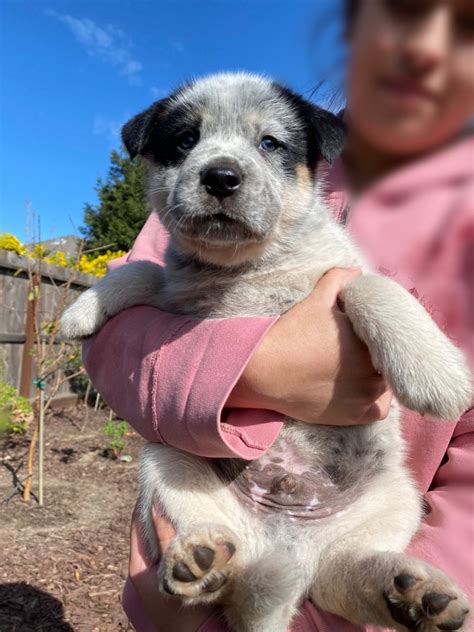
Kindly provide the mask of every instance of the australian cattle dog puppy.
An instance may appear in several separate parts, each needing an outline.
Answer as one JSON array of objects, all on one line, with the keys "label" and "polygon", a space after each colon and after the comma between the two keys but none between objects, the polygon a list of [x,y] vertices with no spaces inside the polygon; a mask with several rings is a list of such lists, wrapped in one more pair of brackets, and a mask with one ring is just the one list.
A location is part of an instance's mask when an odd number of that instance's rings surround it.
[{"label": "australian cattle dog puppy", "polygon": [[[331,268],[361,266],[364,272],[343,291],[344,309],[360,339],[367,345],[375,368],[387,379],[399,402],[408,408],[444,419],[456,419],[471,403],[470,377],[462,355],[441,332],[418,301],[393,281],[372,273],[343,228],[335,224],[321,199],[316,173],[319,160],[333,161],[343,146],[344,132],[341,120],[276,83],[260,77],[241,73],[217,75],[190,83],[131,119],[123,128],[123,141],[132,158],[141,154],[149,164],[149,201],[170,235],[164,268],[145,261],[128,264],[110,273],[66,311],[61,325],[65,336],[78,339],[95,333],[112,315],[132,305],[144,304],[202,319],[283,313],[307,296],[323,274]],[[153,557],[159,557],[150,511],[156,501],[175,525],[178,533],[159,564],[160,589],[181,597],[184,604],[220,603],[231,627],[238,632],[284,632],[304,597],[356,624],[374,624],[402,631],[432,632],[466,629],[467,599],[457,586],[440,571],[403,553],[420,523],[422,502],[403,462],[404,445],[400,430],[398,405],[394,403],[388,418],[375,424],[347,427],[310,425],[288,418],[276,443],[258,460],[247,462],[237,459],[209,460],[156,443],[145,446],[140,475],[141,516]]]}]

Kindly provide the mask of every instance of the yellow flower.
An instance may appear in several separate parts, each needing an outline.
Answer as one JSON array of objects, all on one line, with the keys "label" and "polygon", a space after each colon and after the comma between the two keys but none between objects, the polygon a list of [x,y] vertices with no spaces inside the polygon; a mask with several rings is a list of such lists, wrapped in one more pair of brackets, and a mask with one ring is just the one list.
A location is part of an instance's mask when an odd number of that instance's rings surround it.
[{"label": "yellow flower", "polygon": [[4,249],[6,250],[15,252],[19,255],[26,255],[26,247],[13,235],[9,233],[0,233],[0,249]]},{"label": "yellow flower", "polygon": [[80,271],[100,277],[104,276],[107,270],[107,265],[109,261],[121,257],[126,254],[124,251],[113,251],[107,250],[106,252],[98,255],[82,255],[79,262],[78,267]]},{"label": "yellow flower", "polygon": [[45,262],[50,264],[62,267],[72,267],[70,262],[63,251],[56,251],[44,258]]},{"label": "yellow flower", "polygon": [[35,244],[32,251],[29,254],[35,258],[38,259],[44,259],[47,253],[47,249],[41,244]]},{"label": "yellow flower", "polygon": [[41,244],[36,244],[31,251],[27,251],[26,247],[13,235],[8,233],[0,233],[0,248],[13,251],[20,255],[27,255],[37,259],[41,259],[46,263],[62,267],[71,268],[75,268],[79,271],[96,276],[102,277],[106,274],[108,262],[125,255],[125,251],[112,251],[108,250],[99,254],[82,255],[78,262],[68,258],[63,251],[55,251],[48,255],[47,249]]}]

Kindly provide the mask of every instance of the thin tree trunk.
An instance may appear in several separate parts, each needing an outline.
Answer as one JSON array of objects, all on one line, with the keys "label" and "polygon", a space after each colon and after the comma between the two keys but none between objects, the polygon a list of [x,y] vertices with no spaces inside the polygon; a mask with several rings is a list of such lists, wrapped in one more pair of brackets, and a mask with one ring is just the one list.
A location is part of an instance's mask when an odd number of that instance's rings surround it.
[{"label": "thin tree trunk", "polygon": [[39,430],[39,395],[37,390],[35,405],[35,425],[29,448],[28,452],[27,471],[27,478],[25,484],[23,495],[23,500],[26,502],[30,502],[33,477],[34,456]]},{"label": "thin tree trunk", "polygon": [[40,398],[39,421],[38,423],[39,427],[39,456],[38,463],[39,467],[38,488],[38,492],[39,506],[43,506],[43,492],[44,470],[44,414],[45,410],[44,401],[44,389],[40,389]]}]

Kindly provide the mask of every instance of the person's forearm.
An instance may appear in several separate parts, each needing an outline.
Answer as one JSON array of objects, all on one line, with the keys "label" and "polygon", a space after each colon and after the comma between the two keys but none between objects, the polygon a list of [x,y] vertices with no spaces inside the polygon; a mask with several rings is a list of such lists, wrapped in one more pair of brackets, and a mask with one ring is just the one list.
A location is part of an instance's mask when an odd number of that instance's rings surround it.
[{"label": "person's forearm", "polygon": [[110,406],[148,440],[161,442],[198,455],[210,457],[238,457],[248,459],[258,458],[275,440],[282,426],[282,416],[272,411],[225,408],[227,398],[261,339],[272,325],[276,318],[236,318],[199,321],[167,313],[151,307],[135,307],[121,313],[107,323],[94,339],[84,344],[84,363],[93,383]]}]

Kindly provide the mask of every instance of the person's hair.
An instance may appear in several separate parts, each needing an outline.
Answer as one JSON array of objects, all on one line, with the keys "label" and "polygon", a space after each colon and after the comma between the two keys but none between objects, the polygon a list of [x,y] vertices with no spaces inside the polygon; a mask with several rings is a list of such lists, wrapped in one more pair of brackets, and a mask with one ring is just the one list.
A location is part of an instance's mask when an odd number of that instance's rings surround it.
[{"label": "person's hair", "polygon": [[345,33],[348,34],[358,8],[359,4],[359,0],[344,0],[344,17]]}]

